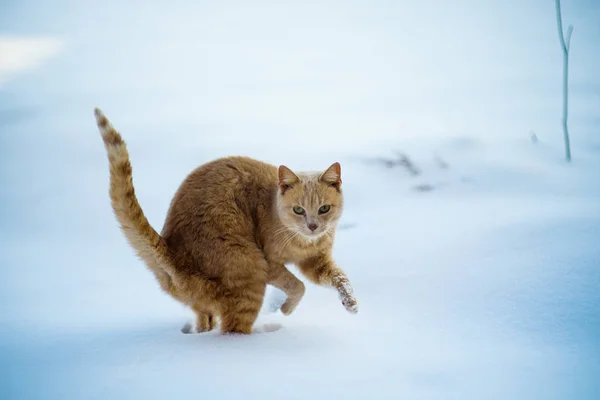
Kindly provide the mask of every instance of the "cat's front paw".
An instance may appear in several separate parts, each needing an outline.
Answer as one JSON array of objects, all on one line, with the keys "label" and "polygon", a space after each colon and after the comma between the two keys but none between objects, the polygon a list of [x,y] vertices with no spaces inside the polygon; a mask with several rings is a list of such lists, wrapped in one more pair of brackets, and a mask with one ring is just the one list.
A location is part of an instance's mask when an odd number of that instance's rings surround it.
[{"label": "cat's front paw", "polygon": [[353,293],[352,287],[348,279],[344,276],[338,276],[333,279],[334,285],[338,291],[339,297],[347,311],[355,315],[358,311],[358,302]]},{"label": "cat's front paw", "polygon": [[350,295],[352,296],[347,296],[342,298],[342,303],[348,312],[355,314],[358,312],[358,304],[357,300],[354,296]]},{"label": "cat's front paw", "polygon": [[288,298],[282,305],[280,308],[281,312],[286,316],[291,314],[296,308],[299,303],[299,300],[295,300],[290,298]]}]

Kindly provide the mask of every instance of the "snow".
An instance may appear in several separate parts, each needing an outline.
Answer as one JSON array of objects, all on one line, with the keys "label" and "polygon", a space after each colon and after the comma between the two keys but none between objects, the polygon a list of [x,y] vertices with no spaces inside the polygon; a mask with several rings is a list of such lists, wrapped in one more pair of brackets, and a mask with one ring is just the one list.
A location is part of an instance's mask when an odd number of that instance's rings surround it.
[{"label": "snow", "polygon": [[0,58],[0,86],[11,77],[18,73],[29,71],[37,67],[47,59],[53,56],[61,51],[62,44],[59,40],[52,38],[17,38],[0,36],[0,54],[2,54],[2,58]]},{"label": "snow", "polygon": [[[565,26],[573,22],[570,119],[574,163],[564,163],[560,128],[561,62],[553,4],[535,0],[488,3],[428,1],[419,2],[213,3],[174,1],[168,6],[146,1],[143,8],[111,0],[96,4],[67,0],[53,4],[34,0],[9,6],[0,16],[4,32],[12,38],[45,37],[62,45],[52,57],[40,47],[35,69],[13,71],[0,89],[0,399],[116,399],[206,398],[323,399],[327,398],[488,399],[596,399],[600,397],[600,145],[598,20],[600,9],[595,2],[563,2]],[[290,267],[306,284],[306,294],[290,317],[273,310],[283,302],[282,293],[270,287],[254,335],[226,337],[216,332],[186,335],[179,331],[194,315],[161,292],[150,273],[134,255],[119,230],[109,205],[107,160],[92,112],[98,105],[128,141],[137,195],[152,225],[160,230],[172,195],[186,174],[199,164],[223,155],[242,154],[298,170],[326,169],[334,160],[341,163],[346,206],[334,250],[335,261],[347,272],[360,308],[356,315],[347,312],[334,289],[315,286]],[[394,160],[405,153],[421,173],[412,177],[403,166],[386,167],[383,159]],[[532,129],[540,141],[531,143]]]}]

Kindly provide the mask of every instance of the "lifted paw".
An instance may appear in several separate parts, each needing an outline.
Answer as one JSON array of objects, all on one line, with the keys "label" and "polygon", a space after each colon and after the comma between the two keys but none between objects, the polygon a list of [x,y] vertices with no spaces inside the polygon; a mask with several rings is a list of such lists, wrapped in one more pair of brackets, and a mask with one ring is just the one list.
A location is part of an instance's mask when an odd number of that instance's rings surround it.
[{"label": "lifted paw", "polygon": [[355,297],[353,296],[347,296],[349,297],[342,298],[342,303],[346,309],[346,310],[352,314],[356,314],[358,311],[358,303]]},{"label": "lifted paw", "polygon": [[340,300],[348,312],[355,314],[358,312],[358,302],[353,293],[353,289],[348,279],[344,276],[337,276],[332,281],[333,285],[337,288]]}]

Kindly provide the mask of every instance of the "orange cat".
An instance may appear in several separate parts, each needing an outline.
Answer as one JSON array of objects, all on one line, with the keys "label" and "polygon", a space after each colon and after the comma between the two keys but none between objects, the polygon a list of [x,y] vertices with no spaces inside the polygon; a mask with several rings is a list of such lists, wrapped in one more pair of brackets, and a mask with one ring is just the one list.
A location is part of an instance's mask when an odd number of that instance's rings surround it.
[{"label": "orange cat", "polygon": [[303,274],[317,284],[332,286],[338,291],[342,303],[350,313],[357,313],[358,305],[347,276],[332,260],[331,251],[337,222],[343,210],[340,164],[335,163],[322,173],[295,173],[284,166],[277,167],[245,157],[226,157],[204,164],[191,173],[183,182],[172,200],[163,230],[160,236],[150,225],[137,200],[132,181],[132,170],[125,142],[99,109],[95,113],[110,163],[110,195],[114,212],[128,241],[156,277],[162,289],[179,301],[191,307],[196,313],[196,332],[212,330],[220,317],[222,333],[250,333],[262,305],[267,283],[286,292],[287,298],[280,310],[287,315],[295,309],[305,292],[305,285],[285,268],[285,263],[295,263]]}]

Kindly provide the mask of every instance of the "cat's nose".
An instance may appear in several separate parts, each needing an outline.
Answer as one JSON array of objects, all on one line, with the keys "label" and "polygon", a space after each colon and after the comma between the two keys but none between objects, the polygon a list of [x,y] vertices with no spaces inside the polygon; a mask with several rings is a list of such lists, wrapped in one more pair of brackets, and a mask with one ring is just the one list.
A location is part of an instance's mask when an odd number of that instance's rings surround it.
[{"label": "cat's nose", "polygon": [[309,225],[308,223],[308,228],[312,231],[314,232],[317,228],[319,226],[315,223],[310,223]]}]

